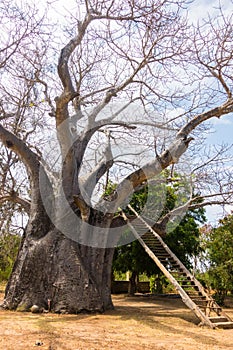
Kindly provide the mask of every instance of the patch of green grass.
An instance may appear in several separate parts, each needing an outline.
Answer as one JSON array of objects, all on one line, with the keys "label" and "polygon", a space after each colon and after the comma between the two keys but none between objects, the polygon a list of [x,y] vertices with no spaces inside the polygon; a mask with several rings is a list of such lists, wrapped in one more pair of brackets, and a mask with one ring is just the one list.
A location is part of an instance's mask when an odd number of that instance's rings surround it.
[{"label": "patch of green grass", "polygon": [[47,333],[51,335],[53,332],[54,334],[54,326],[53,328],[51,320],[52,319],[48,320],[45,318],[41,317],[37,320],[36,325],[40,330],[41,333]]}]

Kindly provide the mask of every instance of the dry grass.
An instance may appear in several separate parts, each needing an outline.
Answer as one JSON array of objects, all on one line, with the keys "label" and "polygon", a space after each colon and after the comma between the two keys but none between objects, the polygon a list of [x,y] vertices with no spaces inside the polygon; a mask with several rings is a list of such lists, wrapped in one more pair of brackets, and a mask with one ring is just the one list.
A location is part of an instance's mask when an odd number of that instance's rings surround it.
[{"label": "dry grass", "polygon": [[[62,315],[21,313],[6,311],[0,311],[0,350],[10,350],[15,349],[24,350],[37,348],[55,350],[100,350],[110,349],[115,350],[126,350],[130,349],[139,350],[216,350],[233,350],[233,330],[215,330],[197,327],[198,319],[184,305],[181,300],[162,297],[148,297],[144,296],[128,297],[120,295],[113,297],[115,309],[102,315],[95,314],[89,315]],[[233,309],[228,309],[227,313],[233,317]],[[35,346],[36,341],[42,341],[43,345]]]}]

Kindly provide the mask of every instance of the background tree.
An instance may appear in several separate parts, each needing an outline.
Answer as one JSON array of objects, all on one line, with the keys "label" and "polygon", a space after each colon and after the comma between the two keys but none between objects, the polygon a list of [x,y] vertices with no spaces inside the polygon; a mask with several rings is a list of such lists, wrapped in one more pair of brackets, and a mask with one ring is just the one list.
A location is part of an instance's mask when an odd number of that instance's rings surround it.
[{"label": "background tree", "polygon": [[[205,216],[205,211],[202,207],[198,209],[187,211],[177,227],[166,233],[166,235],[163,239],[168,246],[183,263],[188,268],[193,268],[193,258],[199,254],[200,247],[199,234],[199,224],[204,223],[206,219]],[[129,283],[129,294],[135,294],[137,286],[137,281],[139,274],[145,273],[149,277],[156,274],[155,281],[156,286],[152,286],[158,293],[162,293],[165,281],[161,272],[142,247],[138,241],[133,241],[133,242],[116,248],[113,261],[113,271],[122,272],[131,271],[131,275]],[[179,178],[177,182],[174,176],[173,181],[173,185],[165,183],[166,191],[166,202],[161,216],[165,215],[174,209],[176,204],[179,190]],[[130,203],[135,209],[140,211],[145,205],[147,194],[145,188],[139,192],[135,192]],[[158,188],[155,187],[154,192],[154,196],[158,195]]]},{"label": "background tree", "polygon": [[17,254],[20,242],[20,236],[16,234],[12,234],[6,233],[5,234],[1,234],[0,239],[0,281],[6,281],[9,277],[12,271],[12,268],[14,263],[16,259]]},{"label": "background tree", "polygon": [[[0,3],[3,15],[1,61],[1,110],[0,139],[3,146],[1,153],[5,158],[6,150],[17,157],[19,170],[13,172],[11,163],[7,163],[7,175],[9,180],[2,182],[1,195],[5,200],[24,205],[29,218],[14,267],[6,289],[4,307],[12,309],[28,309],[33,303],[46,308],[48,299],[52,300],[51,309],[56,312],[78,312],[82,310],[95,310],[102,311],[112,307],[111,294],[111,267],[114,249],[124,230],[124,222],[118,211],[119,207],[124,207],[136,188],[146,185],[168,167],[170,174],[180,163],[184,172],[187,164],[182,157],[186,151],[193,159],[190,171],[194,183],[196,173],[200,184],[201,174],[213,159],[217,162],[213,154],[205,158],[201,151],[205,130],[203,123],[214,118],[223,116],[233,111],[232,89],[232,18],[228,18],[220,11],[218,21],[209,19],[197,28],[188,25],[184,9],[185,1],[178,0],[113,2],[108,0],[79,2],[66,17],[64,25],[55,23],[48,7],[45,16],[33,5],[13,3],[5,0]],[[187,209],[232,200],[232,181],[226,171],[211,179],[215,186],[204,186],[210,178],[202,177],[204,192],[198,191],[207,199],[200,202],[191,194],[180,208],[176,207],[155,223],[154,228],[159,234],[165,234],[168,224]],[[103,196],[107,177],[114,182],[117,176],[118,182],[114,193],[110,197]],[[52,136],[54,131],[57,143]]]},{"label": "background tree", "polygon": [[229,215],[220,221],[218,227],[211,229],[204,237],[204,242],[206,249],[207,253],[206,258],[209,264],[208,269],[205,273],[204,278],[209,288],[215,291],[215,296],[217,300],[220,304],[224,304],[224,300],[230,290],[232,294],[233,286],[233,216]]}]

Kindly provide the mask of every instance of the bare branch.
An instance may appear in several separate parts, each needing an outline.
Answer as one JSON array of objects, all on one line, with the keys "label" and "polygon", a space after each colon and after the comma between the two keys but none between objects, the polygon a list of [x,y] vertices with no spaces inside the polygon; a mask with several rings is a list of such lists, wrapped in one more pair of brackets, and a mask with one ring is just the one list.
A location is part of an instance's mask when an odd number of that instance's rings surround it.
[{"label": "bare branch", "polygon": [[26,143],[7,130],[0,124],[0,139],[3,144],[10,149],[19,156],[23,163],[26,165],[28,172],[31,184],[31,200],[30,213],[32,214],[30,223],[28,227],[31,225],[33,226],[33,220],[37,220],[37,216],[44,216],[47,220],[41,223],[41,230],[40,234],[42,235],[46,233],[51,223],[48,219],[48,212],[47,214],[41,197],[40,184],[40,173],[43,177],[43,182],[44,190],[47,193],[48,199],[51,203],[50,208],[51,212],[50,215],[53,215],[53,210],[52,206],[53,198],[51,185],[42,165],[41,164],[38,156],[31,150],[27,147]]},{"label": "bare branch", "polygon": [[192,119],[185,125],[184,125],[177,134],[181,137],[186,137],[202,123],[214,117],[218,118],[222,116],[233,112],[233,99],[228,99],[225,103],[218,107],[216,107],[206,112],[200,114],[196,116]]},{"label": "bare branch", "polygon": [[10,132],[1,125],[0,126],[0,138],[3,144],[10,149],[16,153],[20,156],[22,160],[28,168],[32,175],[33,174],[38,174],[38,169],[39,165],[40,165],[38,156],[29,148],[27,147],[25,143]]},{"label": "bare branch", "polygon": [[29,215],[30,213],[30,208],[31,204],[30,201],[27,200],[20,197],[14,192],[14,193],[9,194],[8,196],[0,197],[0,204],[4,203],[5,202],[11,202],[16,203],[23,207],[27,214]]}]

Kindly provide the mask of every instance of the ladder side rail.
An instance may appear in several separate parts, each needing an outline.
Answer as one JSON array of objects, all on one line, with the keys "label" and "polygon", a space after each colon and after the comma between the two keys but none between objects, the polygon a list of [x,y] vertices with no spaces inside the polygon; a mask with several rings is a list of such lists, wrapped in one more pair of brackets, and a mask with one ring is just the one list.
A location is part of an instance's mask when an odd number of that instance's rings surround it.
[{"label": "ladder side rail", "polygon": [[199,308],[191,299],[188,295],[179,284],[176,280],[169,272],[150,249],[145,243],[131,223],[128,220],[124,213],[122,211],[122,215],[134,235],[143,247],[144,248],[146,252],[157,265],[164,274],[170,281],[174,286],[181,296],[181,297],[183,301],[196,315],[202,322],[212,328],[215,328],[215,326],[209,319]]}]

